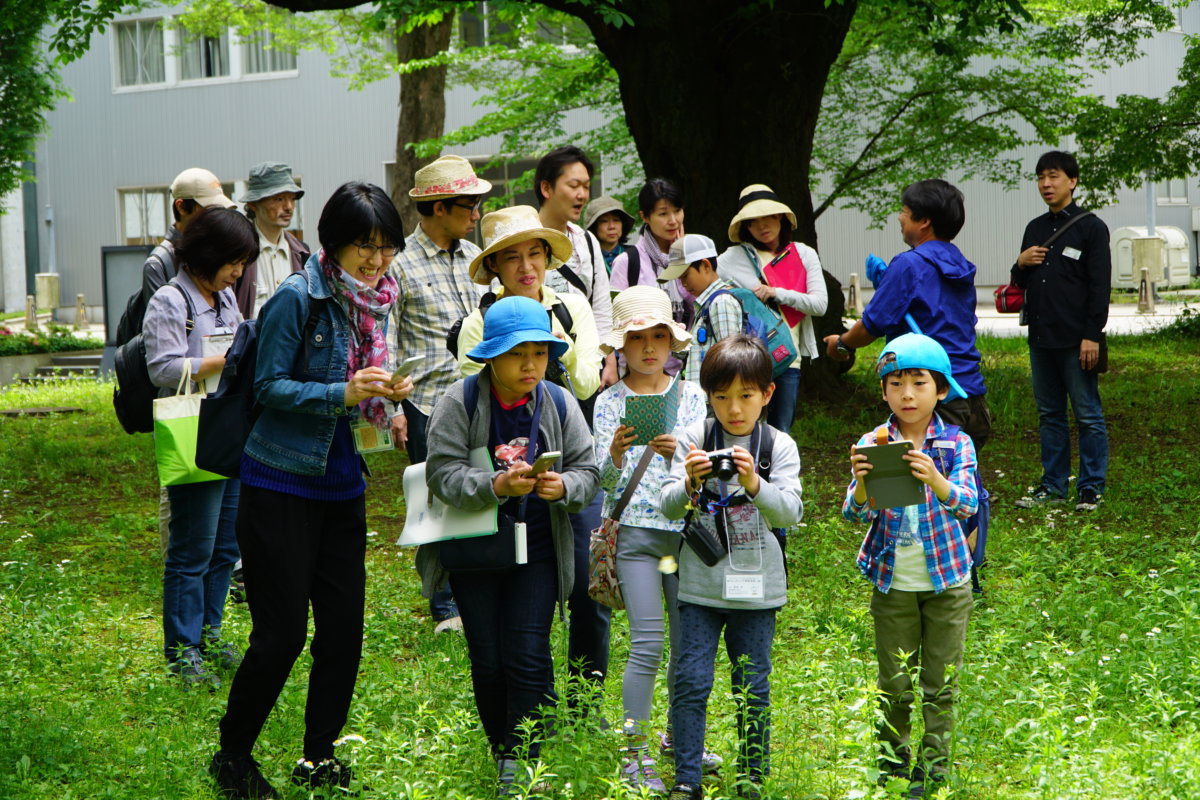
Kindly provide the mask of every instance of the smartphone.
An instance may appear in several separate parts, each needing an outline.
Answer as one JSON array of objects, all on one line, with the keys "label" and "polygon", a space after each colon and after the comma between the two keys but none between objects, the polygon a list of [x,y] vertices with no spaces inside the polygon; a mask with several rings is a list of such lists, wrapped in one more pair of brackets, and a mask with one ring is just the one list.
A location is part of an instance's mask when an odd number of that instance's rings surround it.
[{"label": "smartphone", "polygon": [[524,477],[534,477],[550,469],[554,464],[563,454],[559,451],[546,451],[539,456],[524,475]]},{"label": "smartphone", "polygon": [[406,358],[396,369],[391,376],[390,383],[393,384],[397,383],[410,374],[417,364],[424,360],[423,354]]}]

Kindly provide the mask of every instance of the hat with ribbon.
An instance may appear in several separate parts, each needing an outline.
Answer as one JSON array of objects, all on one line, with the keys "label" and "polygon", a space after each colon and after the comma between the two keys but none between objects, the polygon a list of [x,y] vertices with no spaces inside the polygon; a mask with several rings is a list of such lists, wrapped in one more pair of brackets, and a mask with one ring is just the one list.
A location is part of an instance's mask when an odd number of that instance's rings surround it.
[{"label": "hat with ribbon", "polygon": [[255,165],[251,168],[247,185],[247,191],[238,199],[243,204],[253,202],[285,192],[292,192],[297,200],[304,196],[304,191],[294,182],[291,168],[283,162],[267,161]]},{"label": "hat with ribbon", "polygon": [[691,342],[691,335],[683,325],[673,321],[671,299],[662,289],[646,285],[635,285],[619,292],[612,302],[612,328],[600,345],[602,351],[606,354],[623,347],[627,332],[645,330],[665,324],[672,336],[671,349],[676,352],[686,349]]},{"label": "hat with ribbon", "polygon": [[797,225],[795,214],[787,205],[782,202],[770,187],[764,184],[751,184],[743,189],[739,195],[738,210],[731,222],[728,231],[729,239],[736,244],[741,242],[739,231],[742,222],[776,214],[786,214],[793,228]]},{"label": "hat with ribbon", "polygon": [[469,266],[470,277],[476,283],[489,286],[494,276],[484,265],[484,258],[506,248],[525,241],[539,239],[547,241],[551,249],[551,257],[547,264],[547,269],[556,269],[570,259],[573,249],[569,238],[562,232],[543,226],[537,211],[530,206],[521,205],[503,209],[485,214],[481,221],[481,229],[485,247],[481,253],[474,258]]},{"label": "hat with ribbon", "polygon": [[411,198],[419,201],[445,199],[463,195],[483,195],[492,190],[492,183],[477,177],[468,159],[455,155],[444,155],[414,173],[414,186],[408,193]]}]

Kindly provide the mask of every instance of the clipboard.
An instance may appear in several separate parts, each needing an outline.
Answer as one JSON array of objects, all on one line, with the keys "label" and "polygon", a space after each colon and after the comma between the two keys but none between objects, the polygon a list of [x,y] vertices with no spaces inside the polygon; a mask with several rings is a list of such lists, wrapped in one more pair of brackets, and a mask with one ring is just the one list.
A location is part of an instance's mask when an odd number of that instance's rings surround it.
[{"label": "clipboard", "polygon": [[926,500],[925,484],[912,475],[911,465],[902,457],[914,447],[911,441],[886,442],[886,428],[876,431],[877,444],[858,447],[856,452],[865,455],[873,467],[862,480],[872,509],[905,507],[922,503]]}]

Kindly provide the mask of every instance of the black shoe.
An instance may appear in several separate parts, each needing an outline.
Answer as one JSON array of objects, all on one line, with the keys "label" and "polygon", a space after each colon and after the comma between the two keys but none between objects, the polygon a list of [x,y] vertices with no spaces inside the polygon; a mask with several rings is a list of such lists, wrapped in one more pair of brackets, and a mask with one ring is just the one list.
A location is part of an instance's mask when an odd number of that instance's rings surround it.
[{"label": "black shoe", "polygon": [[306,760],[300,760],[292,772],[291,780],[296,785],[309,790],[334,787],[346,790],[348,794],[357,795],[357,791],[350,791],[350,786],[353,776],[353,772],[350,766],[343,763],[335,757],[330,757],[315,764]]},{"label": "black shoe", "polygon": [[703,791],[701,785],[681,784],[676,784],[671,790],[668,796],[668,800],[703,800]]},{"label": "black shoe", "polygon": [[1061,504],[1066,502],[1066,497],[1061,495],[1056,494],[1048,487],[1043,485],[1038,487],[1029,495],[1027,495],[1015,501],[1014,505],[1019,508],[1036,508],[1045,506]]},{"label": "black shoe", "polygon": [[246,598],[244,576],[244,569],[240,559],[231,574],[231,583],[229,589],[229,597],[235,603],[242,603],[246,602]]},{"label": "black shoe", "polygon": [[214,690],[220,687],[220,679],[205,667],[203,656],[199,648],[189,647],[182,650],[177,658],[168,663],[168,668],[171,673],[178,676],[188,686],[206,686]]},{"label": "black shoe", "polygon": [[1097,510],[1103,496],[1090,487],[1079,490],[1075,511],[1089,512]]},{"label": "black shoe", "polygon": [[202,655],[204,659],[222,671],[235,671],[242,661],[242,653],[231,643],[207,637],[202,640]]},{"label": "black shoe", "polygon": [[910,785],[906,794],[906,798],[918,800],[936,792],[938,785],[945,781],[947,777],[946,772],[939,772],[927,773],[921,766],[913,769]]},{"label": "black shoe", "polygon": [[884,788],[890,780],[894,778],[910,780],[911,762],[911,755],[908,748],[902,748],[892,755],[885,751],[882,751],[877,759],[877,767],[880,773],[877,784]]},{"label": "black shoe", "polygon": [[221,795],[231,800],[264,800],[277,799],[279,796],[261,773],[258,763],[250,756],[237,757],[218,751],[211,760],[209,770]]}]

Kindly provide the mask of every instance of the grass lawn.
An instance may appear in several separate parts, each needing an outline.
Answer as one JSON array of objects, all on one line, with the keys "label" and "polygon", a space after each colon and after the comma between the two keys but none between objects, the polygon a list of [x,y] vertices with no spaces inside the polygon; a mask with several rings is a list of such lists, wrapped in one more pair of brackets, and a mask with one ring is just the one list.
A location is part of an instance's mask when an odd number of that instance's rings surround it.
[{"label": "grass lawn", "polygon": [[[1012,504],[1039,475],[1037,428],[1023,340],[980,339],[997,433],[980,460],[994,503],[985,596],[972,619],[958,705],[954,780],[943,796],[958,798],[1195,798],[1200,796],[1200,392],[1196,337],[1111,337],[1112,371],[1101,379],[1112,445],[1107,498],[1095,514],[1015,509]],[[215,798],[206,773],[226,692],[188,691],[167,675],[162,658],[156,483],[150,437],[124,435],[110,410],[111,384],[65,384],[0,390],[0,408],[75,404],[85,413],[49,418],[0,418],[0,799],[85,798]],[[773,671],[773,773],[768,788],[777,797],[847,799],[896,796],[901,787],[874,785],[874,666],[868,585],[853,564],[864,530],[840,519],[849,444],[885,417],[876,382],[862,363],[849,375],[855,393],[843,406],[805,406],[794,430],[804,462],[805,520],[790,538],[790,604],[780,613]],[[403,454],[371,456],[375,477],[368,491],[368,616],[364,658],[341,756],[353,760],[375,797],[408,800],[493,797],[494,770],[474,710],[464,642],[456,634],[433,638],[410,553],[394,546],[405,513],[400,491]],[[619,735],[567,723],[542,754],[554,798],[632,798],[618,783]],[[264,731],[256,755],[283,797],[305,797],[286,783],[302,742],[304,671],[297,669]],[[709,746],[732,762],[736,736],[726,666],[719,665],[709,722]],[[602,701],[605,717],[620,718],[620,675],[629,642],[623,613],[614,616],[611,671]],[[245,606],[229,606],[225,634],[243,642],[250,629]],[[666,690],[660,679],[655,715],[665,721]],[[731,785],[715,783],[708,797],[731,797]],[[565,628],[555,624],[555,651],[565,650]]]}]

